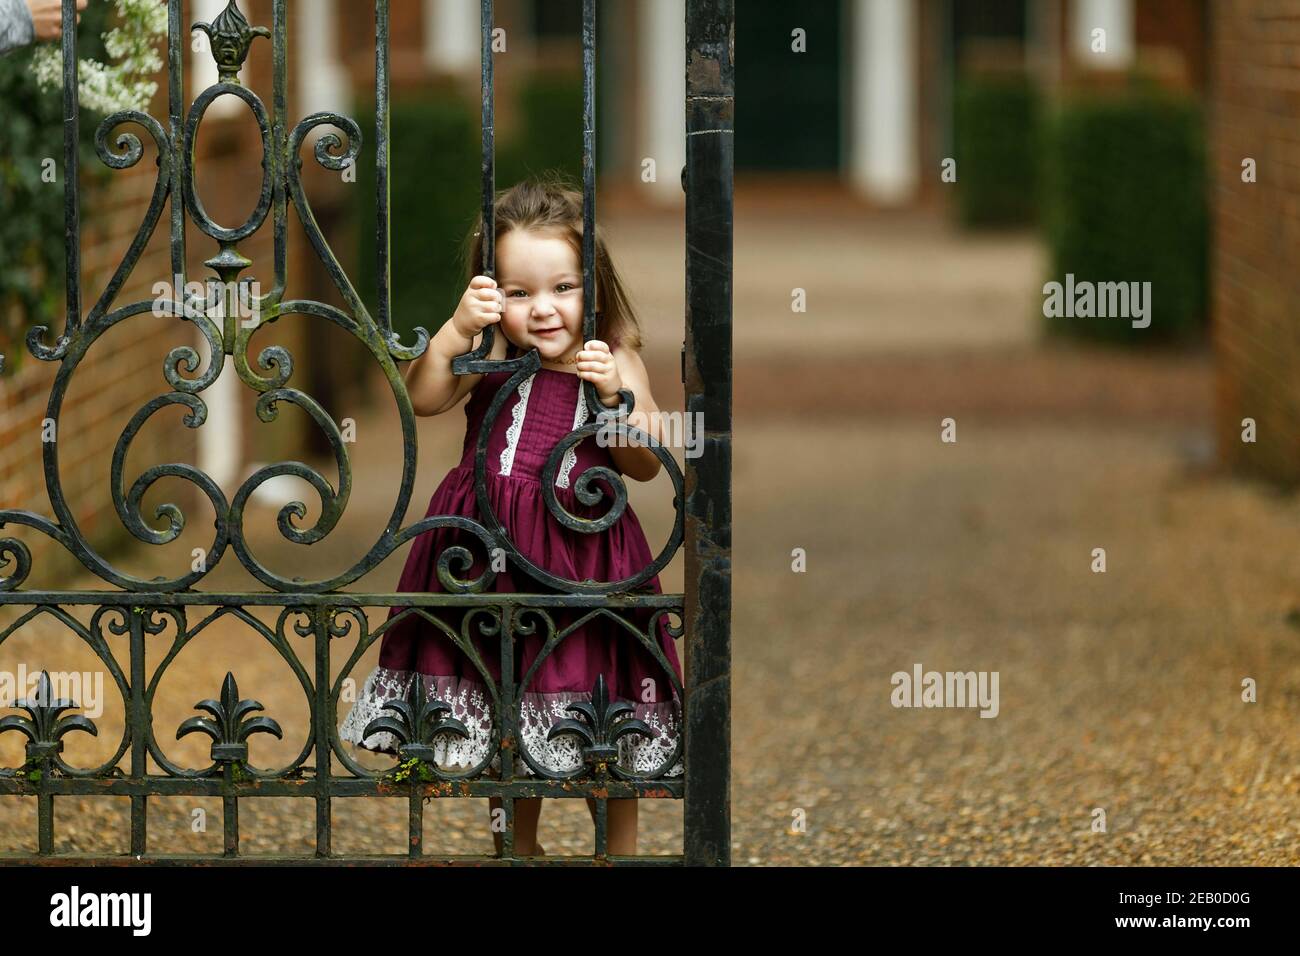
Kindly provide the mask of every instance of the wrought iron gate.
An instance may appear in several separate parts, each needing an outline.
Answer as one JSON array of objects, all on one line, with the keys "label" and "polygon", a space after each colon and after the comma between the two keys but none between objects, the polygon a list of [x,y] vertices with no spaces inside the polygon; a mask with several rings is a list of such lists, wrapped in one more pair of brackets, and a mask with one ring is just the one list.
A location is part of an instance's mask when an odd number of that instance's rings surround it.
[{"label": "wrought iron gate", "polygon": [[[207,264],[229,295],[250,263],[238,246],[271,218],[275,243],[275,287],[258,301],[259,322],[248,328],[227,300],[222,325],[209,319],[206,297],[167,302],[165,313],[193,322],[211,347],[210,367],[187,379],[201,363],[194,349],[175,348],[163,364],[170,390],[141,407],[119,438],[111,466],[112,499],[123,524],[141,541],[162,545],[177,538],[187,520],[178,506],[161,505],[168,527],[152,529],[140,514],[143,494],[161,477],[191,481],[212,502],[216,530],[204,568],[172,579],[143,580],[123,573],[89,548],[62,494],[58,441],[43,442],[44,468],[54,518],[23,510],[0,511],[0,527],[28,526],[55,539],[114,590],[23,590],[32,556],[20,538],[0,537],[0,605],[28,609],[0,633],[0,644],[41,614],[56,618],[96,653],[122,696],[126,722],[116,753],[100,767],[78,767],[62,759],[64,736],[97,730],[71,700],[54,700],[46,680],[0,727],[26,736],[26,763],[0,772],[0,796],[35,796],[38,854],[3,856],[5,863],[252,862],[240,854],[239,801],[255,797],[288,796],[315,800],[315,854],[302,863],[514,863],[513,800],[531,797],[591,797],[597,804],[595,857],[533,858],[535,863],[622,862],[716,865],[729,863],[731,282],[732,246],[733,0],[687,0],[686,168],[687,306],[684,363],[688,415],[703,416],[702,454],[680,470],[666,448],[654,447],[676,487],[676,520],[671,538],[646,570],[624,582],[567,581],[528,563],[493,513],[484,494],[486,435],[510,388],[504,386],[487,414],[476,457],[476,491],[485,522],[435,515],[401,530],[415,478],[416,436],[412,406],[395,363],[419,357],[430,339],[423,328],[409,347],[392,332],[388,293],[388,0],[375,0],[378,299],[374,313],[362,302],[318,230],[301,180],[301,149],[310,130],[329,126],[313,148],[317,163],[337,171],[360,156],[364,134],[351,118],[316,112],[291,126],[286,113],[286,0],[273,0],[272,26],[251,26],[234,1],[206,26],[220,78],[184,109],[181,57],[187,45],[180,0],[168,0],[169,117],[166,125],[136,110],[109,115],[97,128],[96,152],[114,170],[135,166],[144,154],[139,136],[116,129],[131,123],[151,136],[158,150],[158,177],[145,220],[108,286],[83,319],[80,281],[75,2],[63,0],[67,310],[64,334],[48,345],[46,325],[32,329],[26,344],[36,359],[59,364],[46,415],[57,424],[66,389],[83,358],[108,328],[154,309],[155,301],[113,305],[167,207],[173,274],[185,277],[185,216],[217,247]],[[245,543],[242,511],[253,489],[277,474],[303,477],[320,491],[323,513],[314,528],[299,529],[304,503],[290,501],[278,514],[282,536],[308,546],[329,533],[346,507],[352,477],[339,426],[305,393],[289,386],[292,357],[278,345],[259,354],[260,377],[247,360],[248,341],[259,326],[290,313],[331,322],[364,343],[394,389],[405,444],[399,497],[380,537],[350,569],[325,581],[283,578],[258,562]],[[687,645],[684,743],[654,772],[638,773],[618,764],[612,738],[630,732],[617,705],[600,700],[569,730],[583,739],[584,766],[566,777],[533,765],[537,777],[517,775],[520,687],[511,665],[516,635],[544,627],[549,654],[569,631],[557,631],[550,612],[559,608],[614,617],[673,674],[652,638],[661,617]],[[500,775],[449,772],[430,760],[432,737],[447,730],[436,709],[412,698],[387,721],[401,744],[399,771],[372,771],[357,764],[339,742],[337,705],[343,684],[362,655],[398,617],[371,631],[364,607],[394,607],[428,618],[432,608],[464,609],[465,628],[447,638],[469,652],[471,622],[500,641],[502,678],[494,687],[493,749],[500,757]],[[311,727],[300,755],[287,767],[260,770],[249,763],[250,734],[282,731],[272,716],[248,717],[260,704],[240,698],[234,660],[217,698],[196,704],[211,715],[184,722],[176,733],[203,732],[212,738],[210,767],[179,767],[160,748],[152,710],[160,679],[184,645],[225,614],[235,616],[267,640],[293,672],[307,697]],[[268,419],[280,400],[302,406],[329,437],[339,471],[339,488],[299,461],[271,465],[250,476],[229,500],[207,474],[185,462],[153,465],[125,489],[122,468],[133,439],[156,411],[174,404],[188,407],[187,427],[200,428],[207,410],[200,394],[216,380],[228,355]],[[264,175],[256,207],[243,225],[228,229],[209,219],[194,185],[194,142],[206,109],[221,95],[243,99],[260,126]],[[492,571],[470,581],[455,576],[472,565],[466,549],[447,549],[437,569],[446,594],[341,592],[410,538],[443,527],[461,528],[545,588],[533,595],[486,592]],[[507,825],[500,857],[424,855],[423,806],[427,797],[501,797]],[[335,798],[381,796],[409,801],[409,854],[360,858],[333,854],[331,812]],[[630,797],[684,799],[683,854],[621,858],[607,855],[606,800]],[[153,854],[146,834],[151,796],[221,796],[224,810],[224,853],[213,857]],[[54,853],[57,797],[86,796],[130,798],[130,856],[75,856]],[[594,130],[595,0],[583,0],[585,339],[594,335]],[[286,298],[286,227],[291,204],[348,308]],[[494,169],[492,51],[493,2],[482,0],[484,272],[492,273]],[[507,370],[511,387],[540,367],[536,351],[508,361],[490,361],[491,325],[479,349],[454,360],[456,374]],[[216,594],[195,589],[228,549],[268,591]],[[274,93],[270,111],[237,77],[257,38],[270,38]],[[616,496],[604,518],[583,521],[547,497],[555,519],[576,531],[601,531],[623,511],[627,489],[618,475],[601,469]],[[661,595],[635,591],[670,560],[685,540],[687,592]],[[612,411],[589,417],[551,453],[545,474],[552,478],[565,451],[607,424]],[[308,674],[288,641],[290,623],[298,636],[314,640],[314,671]],[[330,679],[333,649],[355,632],[355,645],[337,678]],[[103,628],[128,639],[126,662],[117,661]],[[254,606],[281,609],[272,629],[247,612]],[[622,616],[644,608],[652,622],[643,633]],[[63,610],[66,606],[94,608],[88,627]],[[662,773],[684,755],[686,776],[669,779]],[[636,431],[616,416],[611,427],[623,436]],[[145,652],[150,643],[158,665],[147,670]],[[587,381],[588,408],[602,408]],[[331,753],[348,773],[334,774]],[[150,756],[164,772],[148,773]]]}]

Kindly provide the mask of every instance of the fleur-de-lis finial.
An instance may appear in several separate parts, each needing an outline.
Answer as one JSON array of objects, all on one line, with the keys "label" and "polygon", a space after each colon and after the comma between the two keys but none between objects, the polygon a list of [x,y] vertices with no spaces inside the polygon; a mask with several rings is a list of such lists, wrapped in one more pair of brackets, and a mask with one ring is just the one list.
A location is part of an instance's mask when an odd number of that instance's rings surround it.
[{"label": "fleur-de-lis finial", "polygon": [[259,37],[271,38],[271,31],[265,27],[251,27],[249,22],[239,9],[235,0],[229,0],[228,4],[211,23],[196,22],[192,25],[191,30],[202,30],[208,37],[218,69],[220,82],[239,83],[238,72],[242,67],[254,38]]},{"label": "fleur-de-lis finial", "polygon": [[49,758],[63,750],[63,736],[74,730],[81,730],[97,737],[97,730],[92,721],[81,715],[59,716],[65,711],[80,706],[68,699],[54,699],[52,683],[46,670],[42,670],[39,676],[36,697],[17,700],[13,706],[27,711],[29,719],[13,715],[0,718],[0,731],[17,730],[28,738],[26,749],[29,760]]},{"label": "fleur-de-lis finial", "polygon": [[591,702],[577,701],[565,708],[581,719],[563,719],[555,722],[547,737],[548,741],[567,735],[576,736],[582,744],[582,759],[600,775],[605,774],[610,766],[616,764],[619,754],[617,743],[623,736],[634,733],[653,738],[654,732],[646,723],[629,715],[635,712],[634,705],[625,701],[611,702],[604,675],[598,673],[592,690]]},{"label": "fleur-de-lis finial", "polygon": [[177,730],[177,739],[194,732],[201,732],[212,738],[211,757],[215,762],[245,762],[248,756],[247,738],[253,733],[264,732],[283,739],[282,730],[275,720],[267,717],[245,718],[248,713],[264,709],[260,702],[250,699],[241,699],[233,674],[228,672],[223,682],[220,700],[207,699],[197,703],[195,708],[209,712],[213,718],[192,717],[183,722]]},{"label": "fleur-de-lis finial", "polygon": [[402,761],[414,757],[431,764],[435,762],[436,748],[434,741],[437,735],[447,733],[466,739],[470,737],[468,729],[462,721],[448,715],[453,711],[446,702],[429,697],[422,675],[417,673],[408,687],[405,699],[396,698],[386,701],[381,709],[393,711],[397,716],[376,718],[368,723],[362,733],[363,739],[383,730],[391,734],[399,741],[398,752]]}]

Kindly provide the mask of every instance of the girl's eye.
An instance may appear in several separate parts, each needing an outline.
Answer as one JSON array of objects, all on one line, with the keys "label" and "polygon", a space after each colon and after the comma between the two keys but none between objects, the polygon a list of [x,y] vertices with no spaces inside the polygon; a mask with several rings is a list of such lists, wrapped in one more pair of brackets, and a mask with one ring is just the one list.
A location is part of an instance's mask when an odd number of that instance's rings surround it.
[{"label": "girl's eye", "polygon": [[561,283],[557,288],[557,290],[569,289],[576,288],[568,283]]},{"label": "girl's eye", "polygon": [[523,290],[515,290],[507,294],[512,297],[516,295],[526,295],[526,292]]}]

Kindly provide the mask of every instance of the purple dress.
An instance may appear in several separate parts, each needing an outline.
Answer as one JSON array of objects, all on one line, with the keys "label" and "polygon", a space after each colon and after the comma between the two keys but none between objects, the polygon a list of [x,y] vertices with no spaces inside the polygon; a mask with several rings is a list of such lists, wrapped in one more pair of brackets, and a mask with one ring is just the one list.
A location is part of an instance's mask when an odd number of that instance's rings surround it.
[{"label": "purple dress", "polygon": [[[628,579],[648,566],[655,558],[631,506],[606,530],[590,535],[563,527],[547,509],[541,485],[544,462],[558,443],[588,416],[580,378],[575,373],[542,368],[521,382],[495,419],[487,447],[486,488],[494,510],[519,552],[538,567],[566,580],[603,582]],[[566,709],[574,701],[589,701],[596,676],[603,673],[611,700],[628,700],[655,736],[629,733],[618,741],[620,767],[639,773],[660,773],[673,753],[682,725],[681,701],[660,664],[629,630],[599,612],[558,643],[522,692],[519,744],[540,766],[562,773],[582,765],[580,741],[568,734],[548,743],[547,734],[557,720],[577,717]],[[386,700],[405,696],[415,673],[423,675],[428,695],[444,702],[471,733],[468,739],[446,733],[435,736],[436,762],[447,769],[466,769],[483,761],[489,749],[493,716],[492,698],[477,667],[444,633],[415,611],[384,632],[379,661],[340,728],[341,738],[373,751],[395,753],[397,740],[385,731],[361,738],[369,721],[394,714],[381,708]],[[467,427],[461,463],[449,472],[432,496],[426,515],[461,515],[481,522],[474,489],[474,452],[487,407],[511,374],[495,372],[484,374],[465,404]],[[468,572],[452,565],[458,579],[478,578],[489,562],[480,538],[459,528],[439,528],[416,537],[398,583],[398,592],[440,592],[435,559],[448,547],[461,543],[475,559]],[[595,518],[607,513],[613,490],[603,478],[594,482],[608,496],[595,506],[581,504],[571,486],[588,467],[602,465],[618,471],[608,448],[601,448],[593,434],[566,453],[555,478],[555,496],[570,514]],[[539,615],[529,612],[516,625],[515,681],[521,681],[545,644],[547,629]],[[494,682],[500,681],[499,636],[483,636],[478,627],[490,618],[482,610],[470,617],[469,634]],[[520,571],[508,558],[506,570],[498,572],[487,592],[555,593]],[[665,613],[652,634],[680,681],[682,672]],[[465,609],[427,607],[423,609],[461,635]],[[591,609],[549,608],[558,634]],[[632,609],[619,614],[644,633],[656,609]],[[657,574],[637,588],[662,594]],[[664,775],[678,776],[684,767],[680,758]],[[533,771],[519,758],[516,773],[530,775]],[[535,625],[533,634],[520,635],[518,624]],[[404,609],[393,607],[389,621]],[[499,770],[499,756],[490,765]]]}]

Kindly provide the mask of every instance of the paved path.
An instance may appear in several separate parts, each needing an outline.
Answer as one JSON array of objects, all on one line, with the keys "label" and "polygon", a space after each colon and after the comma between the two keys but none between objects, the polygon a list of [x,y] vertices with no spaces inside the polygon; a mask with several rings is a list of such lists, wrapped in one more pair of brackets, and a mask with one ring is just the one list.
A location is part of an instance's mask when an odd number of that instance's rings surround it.
[{"label": "paved path", "polygon": [[[956,445],[941,445],[933,421],[772,427],[751,440],[737,467],[737,574],[747,598],[736,623],[736,858],[750,863],[1294,864],[1300,860],[1300,831],[1293,811],[1300,785],[1300,663],[1294,542],[1300,515],[1296,502],[1205,475],[1182,457],[1178,429],[1105,423],[1063,426],[968,421]],[[890,676],[920,663],[927,670],[1000,672],[1000,713],[989,720],[968,709],[894,709]],[[808,572],[790,572],[793,547],[808,548]],[[1259,703],[1242,703],[1241,680],[1259,681]],[[1108,572],[1090,573],[1091,551],[1106,548]],[[795,808],[807,812],[807,833],[790,831]],[[1107,833],[1089,831],[1096,807],[1106,812]]]}]

